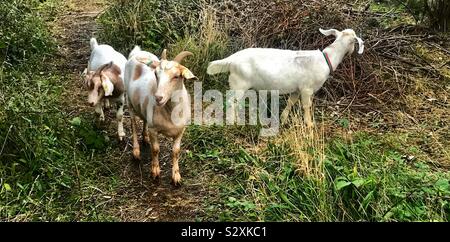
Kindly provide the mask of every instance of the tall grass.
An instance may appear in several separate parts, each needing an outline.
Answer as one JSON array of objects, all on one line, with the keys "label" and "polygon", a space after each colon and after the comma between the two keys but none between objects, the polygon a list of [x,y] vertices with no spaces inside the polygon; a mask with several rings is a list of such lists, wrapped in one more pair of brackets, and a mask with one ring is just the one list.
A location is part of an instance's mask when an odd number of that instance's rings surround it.
[{"label": "tall grass", "polygon": [[[227,27],[217,21],[217,18],[212,8],[204,6],[199,16],[199,29],[197,33],[192,35],[191,34],[187,35],[173,43],[168,45],[168,49],[173,57],[174,56],[184,50],[190,51],[194,54],[193,57],[186,58],[184,65],[191,69],[203,84],[203,89],[210,89],[225,90],[226,82],[223,77],[214,77],[206,75],[206,70],[209,62],[215,60],[220,59],[229,54],[231,47],[229,42],[229,38],[225,32]],[[191,83],[187,83],[187,86],[191,87]]]},{"label": "tall grass", "polygon": [[98,22],[102,25],[103,30],[100,34],[101,41],[107,42],[122,52],[130,51],[134,45],[139,45],[153,52],[158,53],[171,42],[197,30],[198,16],[201,10],[200,5],[202,0],[181,0],[177,1],[171,0],[167,1],[151,0],[131,1],[117,0],[112,2],[108,8],[100,18]]},{"label": "tall grass", "polygon": [[46,27],[44,21],[37,13],[36,9],[42,5],[38,0],[18,0],[16,1],[3,1],[0,5],[0,19],[2,19],[2,23],[0,25],[0,61],[2,68],[7,68],[18,67],[16,65],[32,63],[41,58],[49,55],[51,49],[54,48],[54,44],[48,31],[45,31]]},{"label": "tall grass", "polygon": [[0,221],[54,221],[97,220],[109,218],[103,211],[107,203],[102,196],[102,192],[109,192],[114,186],[116,178],[112,164],[104,164],[99,157],[114,148],[103,139],[104,135],[91,122],[92,118],[85,114],[75,120],[65,105],[67,83],[70,79],[67,74],[54,67],[57,59],[55,45],[50,29],[45,22],[46,14],[55,13],[54,5],[48,1],[44,3],[29,1],[1,1],[0,6],[0,14],[8,17],[1,24],[0,45],[2,56],[2,61],[0,69]]},{"label": "tall grass", "polygon": [[[284,137],[281,146],[272,141],[261,154],[252,154],[241,150],[237,158],[230,161],[229,167],[238,167],[239,171],[221,183],[222,204],[219,216],[210,215],[218,219],[228,221],[246,221],[250,220],[265,221],[448,221],[450,213],[449,199],[450,192],[448,183],[450,176],[449,172],[437,172],[421,161],[410,163],[396,150],[387,149],[381,139],[360,132],[351,142],[336,138],[328,142],[324,148],[325,153],[316,152],[322,147],[310,146],[307,154],[298,151],[299,144]],[[320,164],[320,158],[324,157],[323,168],[307,174],[297,172],[299,163],[303,169],[305,157],[316,157],[316,165]]]}]

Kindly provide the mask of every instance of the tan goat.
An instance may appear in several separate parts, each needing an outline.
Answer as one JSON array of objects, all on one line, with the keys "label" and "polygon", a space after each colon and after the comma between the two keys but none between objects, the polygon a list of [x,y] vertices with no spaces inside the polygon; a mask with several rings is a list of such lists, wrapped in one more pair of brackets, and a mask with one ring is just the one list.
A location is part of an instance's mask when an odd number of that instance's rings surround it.
[{"label": "tan goat", "polygon": [[167,60],[166,50],[164,50],[160,62],[158,58],[149,52],[142,51],[137,46],[131,53],[125,69],[125,81],[132,124],[133,142],[133,154],[136,159],[140,159],[140,149],[136,131],[136,125],[137,117],[143,119],[144,123],[144,139],[150,143],[152,152],[151,159],[151,171],[152,177],[156,178],[160,176],[160,169],[158,157],[160,149],[158,138],[158,134],[162,134],[173,139],[172,176],[172,180],[175,185],[180,184],[181,178],[178,162],[181,148],[181,141],[186,125],[189,121],[191,116],[190,103],[190,98],[184,84],[184,80],[196,79],[192,72],[179,63],[186,57],[193,54],[184,50],[171,61]]}]

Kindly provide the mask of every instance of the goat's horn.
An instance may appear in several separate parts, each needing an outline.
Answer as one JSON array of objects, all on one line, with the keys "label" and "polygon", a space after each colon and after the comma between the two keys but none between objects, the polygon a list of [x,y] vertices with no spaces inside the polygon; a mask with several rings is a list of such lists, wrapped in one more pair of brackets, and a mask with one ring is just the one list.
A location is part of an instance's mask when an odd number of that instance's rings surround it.
[{"label": "goat's horn", "polygon": [[112,61],[108,63],[103,65],[98,69],[98,73],[100,73],[106,69],[111,68],[113,64],[113,61]]},{"label": "goat's horn", "polygon": [[161,55],[161,60],[167,60],[167,51],[168,50],[164,49]]},{"label": "goat's horn", "polygon": [[185,57],[193,55],[194,54],[188,51],[183,51],[177,55],[174,59],[175,62],[180,63],[181,63],[181,62]]}]

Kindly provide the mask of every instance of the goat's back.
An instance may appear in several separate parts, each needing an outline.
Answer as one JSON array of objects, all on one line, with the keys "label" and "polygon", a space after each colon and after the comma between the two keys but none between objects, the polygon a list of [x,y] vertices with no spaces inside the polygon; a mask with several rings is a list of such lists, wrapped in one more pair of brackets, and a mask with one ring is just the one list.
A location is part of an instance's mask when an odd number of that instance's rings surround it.
[{"label": "goat's back", "polygon": [[92,50],[91,54],[88,67],[88,71],[94,71],[98,69],[99,67],[112,61],[113,61],[113,63],[120,67],[121,71],[121,75],[122,77],[125,70],[125,65],[127,61],[125,57],[120,53],[114,50],[115,49],[108,45],[98,45]]},{"label": "goat's back", "polygon": [[153,109],[156,103],[153,93],[156,91],[157,85],[155,71],[151,68],[144,64],[138,61],[133,57],[127,61],[125,68],[125,72],[124,77],[125,87],[127,94],[129,108],[133,110],[135,114],[148,121],[151,122],[152,119]]},{"label": "goat's back", "polygon": [[[328,74],[327,66],[320,51],[316,50],[299,51],[265,48],[248,48],[240,51],[222,60],[218,61],[220,65],[227,65],[230,73],[230,85],[236,87],[244,87],[259,90],[279,90],[281,94],[287,94],[303,88],[310,88],[316,90],[323,84]],[[218,65],[216,61],[214,69],[218,69]]]}]

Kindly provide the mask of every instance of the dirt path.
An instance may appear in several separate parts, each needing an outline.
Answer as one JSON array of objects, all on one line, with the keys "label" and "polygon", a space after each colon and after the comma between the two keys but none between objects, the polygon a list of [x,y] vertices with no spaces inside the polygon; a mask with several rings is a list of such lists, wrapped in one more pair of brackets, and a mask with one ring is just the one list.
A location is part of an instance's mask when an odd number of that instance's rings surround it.
[{"label": "dirt path", "polygon": [[[159,183],[152,180],[150,174],[149,150],[146,145],[142,144],[143,161],[139,163],[132,162],[129,117],[126,111],[124,124],[128,138],[122,143],[113,140],[113,152],[104,157],[104,163],[118,171],[119,184],[112,199],[109,203],[107,215],[121,221],[193,221],[204,213],[201,205],[205,198],[211,191],[203,184],[207,184],[190,173],[190,168],[181,161],[180,167],[183,179],[183,186],[175,189],[170,183],[170,143],[162,143],[160,158],[162,169],[162,177]],[[59,44],[59,52],[61,59],[58,64],[62,76],[68,76],[66,87],[68,97],[67,104],[70,113],[76,115],[93,113],[93,109],[86,106],[85,100],[87,95],[82,88],[80,75],[86,67],[90,52],[89,45],[89,39],[93,36],[97,36],[98,30],[95,19],[107,5],[101,0],[90,1],[86,0],[68,0],[64,12],[57,19],[54,24],[55,36]],[[113,113],[106,112],[107,120],[101,127],[107,130],[109,138],[115,139],[116,125]]]}]

